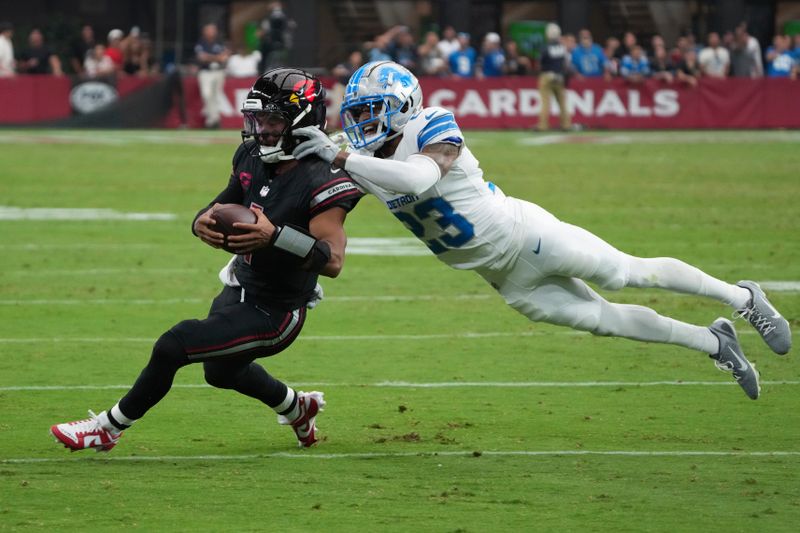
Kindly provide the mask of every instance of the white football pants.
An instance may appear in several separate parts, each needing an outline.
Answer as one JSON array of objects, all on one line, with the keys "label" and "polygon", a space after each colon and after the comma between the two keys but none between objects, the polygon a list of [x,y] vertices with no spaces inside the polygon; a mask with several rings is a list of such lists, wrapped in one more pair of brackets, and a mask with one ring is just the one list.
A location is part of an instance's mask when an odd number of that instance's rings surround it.
[{"label": "white football pants", "polygon": [[708,328],[689,324],[665,317],[646,307],[608,302],[582,280],[590,281],[605,289],[617,290],[626,287],[654,287],[712,298],[735,308],[742,308],[750,297],[749,290],[716,279],[681,261],[671,258],[639,258],[623,253],[593,234],[579,227],[562,222],[541,207],[525,201],[515,200],[526,229],[526,239],[517,261],[503,271],[479,270],[480,274],[496,288],[510,306],[532,320],[571,327],[598,335],[623,337],[643,341],[676,344],[711,354],[718,352],[718,340]]},{"label": "white football pants", "polygon": [[219,126],[221,116],[219,103],[220,99],[224,97],[225,74],[224,70],[211,70],[206,69],[198,71],[198,82],[203,103],[203,108],[202,112],[205,118],[205,127]]}]

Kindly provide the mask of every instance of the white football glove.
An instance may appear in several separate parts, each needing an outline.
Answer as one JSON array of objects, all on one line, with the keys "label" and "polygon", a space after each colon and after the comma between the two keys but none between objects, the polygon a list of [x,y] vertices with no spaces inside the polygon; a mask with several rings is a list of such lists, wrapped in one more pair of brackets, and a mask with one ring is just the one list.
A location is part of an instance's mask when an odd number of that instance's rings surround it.
[{"label": "white football glove", "polygon": [[310,155],[315,155],[331,164],[340,150],[340,146],[332,140],[321,130],[315,126],[306,126],[295,130],[291,133],[295,136],[305,137],[308,139],[301,142],[295,149],[292,155],[297,159],[301,159]]},{"label": "white football glove", "polygon": [[323,288],[318,282],[315,287],[314,291],[310,298],[306,303],[306,307],[309,309],[312,309],[316,307],[324,297],[324,293]]}]

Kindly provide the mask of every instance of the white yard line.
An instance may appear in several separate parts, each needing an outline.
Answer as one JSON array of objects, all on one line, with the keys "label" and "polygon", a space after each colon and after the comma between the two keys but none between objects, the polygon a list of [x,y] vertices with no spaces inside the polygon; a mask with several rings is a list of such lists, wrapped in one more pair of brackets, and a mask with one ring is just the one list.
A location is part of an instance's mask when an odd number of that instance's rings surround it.
[{"label": "white yard line", "polygon": [[0,221],[7,220],[48,220],[73,221],[78,220],[82,221],[93,220],[127,220],[144,221],[161,220],[174,220],[178,216],[172,213],[146,213],[124,212],[106,208],[59,208],[55,207],[47,208],[23,208],[0,205]]},{"label": "white yard line", "polygon": [[[397,388],[417,389],[452,388],[569,388],[638,387],[683,386],[732,386],[737,384],[731,381],[649,381],[641,382],[619,381],[557,382],[542,381],[538,382],[493,382],[489,381],[471,382],[424,382],[384,381],[372,383],[314,382],[291,382],[293,387]],[[0,386],[0,392],[36,392],[59,391],[92,390],[128,390],[132,385],[113,384],[101,385],[34,385]],[[795,386],[800,385],[800,381],[761,381],[762,385],[776,386],[781,385]],[[212,388],[206,384],[172,384],[173,389],[187,389]]]},{"label": "white yard line", "polygon": [[[415,238],[362,238],[354,237],[348,239],[346,253],[350,255],[389,256],[410,256],[414,257],[431,256],[431,251]],[[115,243],[82,243],[68,244],[60,243],[44,244],[31,243],[27,244],[0,244],[0,250],[37,251],[55,250],[106,249],[134,249],[173,246],[168,243],[132,243],[128,245]],[[107,219],[145,220],[166,220],[163,218],[140,218],[145,214],[137,213],[126,213]],[[93,218],[89,215],[80,213],[71,215],[60,215],[60,220],[103,220],[107,218],[101,217]],[[5,214],[0,206],[0,220],[45,219],[32,216],[26,216],[10,213]],[[40,272],[71,272],[66,269],[30,269],[31,275],[36,275]],[[161,216],[165,214],[151,214],[155,216]],[[149,270],[144,267],[140,271]]]},{"label": "white yard line", "polygon": [[[10,299],[0,300],[0,305],[123,305],[160,305],[210,302],[209,298],[137,299],[110,299],[101,298],[97,299]],[[393,295],[370,296],[366,295],[336,296],[325,297],[323,302],[360,302],[369,301],[392,302],[451,300],[459,301],[470,300],[487,300],[493,298],[493,295],[474,294],[470,295]]]},{"label": "white yard line", "polygon": [[227,455],[177,455],[155,456],[133,456],[107,455],[95,458],[94,455],[33,458],[29,457],[0,459],[0,464],[18,464],[59,463],[81,461],[120,462],[204,461],[208,462],[225,461],[240,461],[270,459],[311,459],[324,460],[347,459],[377,459],[458,457],[469,458],[492,457],[522,457],[595,456],[640,457],[800,457],[800,451],[783,450],[763,451],[657,450],[653,451],[635,450],[493,450],[487,451],[471,450],[467,451],[441,450],[433,450],[400,452],[316,453],[311,450],[305,452],[278,452],[261,454]]},{"label": "white yard line", "polygon": [[181,274],[203,272],[212,272],[206,269],[196,268],[170,268],[148,267],[131,267],[129,268],[101,268],[79,269],[26,269],[8,270],[2,273],[9,276],[32,277],[55,276],[83,276],[106,275],[133,274],[137,275],[148,274]]},{"label": "white yard line", "polygon": [[[470,339],[548,336],[576,336],[591,335],[587,332],[561,328],[557,330],[543,330],[516,332],[470,332],[435,334],[406,334],[356,335],[313,335],[299,336],[297,341],[363,341],[428,340],[462,338]],[[67,343],[85,343],[89,344],[102,343],[150,343],[155,342],[155,338],[149,337],[22,337],[16,338],[9,337],[0,339],[0,344]],[[737,333],[741,335],[756,335],[755,331],[745,330]]]},{"label": "white yard line", "polygon": [[[558,335],[577,336],[588,335],[588,333],[574,330],[513,332],[469,332],[442,334],[399,334],[391,335],[387,334],[377,335],[313,335],[299,336],[297,341],[362,341],[427,340],[461,338],[472,339],[506,337],[528,337],[546,335]],[[150,343],[155,342],[155,338],[147,337],[46,337],[14,338],[0,338],[0,344],[54,343],[86,343],[90,344],[101,343]]]},{"label": "white yard line", "polygon": [[800,281],[761,281],[759,283],[762,288],[769,291],[782,292],[800,292]]}]

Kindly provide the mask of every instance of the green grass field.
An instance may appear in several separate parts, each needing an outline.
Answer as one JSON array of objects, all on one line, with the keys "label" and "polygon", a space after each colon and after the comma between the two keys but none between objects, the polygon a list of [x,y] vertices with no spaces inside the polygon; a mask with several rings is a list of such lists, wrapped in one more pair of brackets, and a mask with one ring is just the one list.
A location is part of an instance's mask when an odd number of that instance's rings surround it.
[{"label": "green grass field", "polygon": [[[205,246],[188,232],[192,215],[226,185],[237,132],[81,132],[0,130],[0,530],[107,530],[125,527],[148,531],[796,531],[800,518],[800,374],[795,355],[775,357],[746,324],[737,322],[744,349],[762,373],[763,396],[754,403],[704,355],[674,347],[590,336],[529,321],[512,310],[475,274],[450,270],[429,254],[379,255],[364,238],[406,238],[411,235],[373,198],[364,199],[346,222],[352,251],[338,280],[323,280],[327,299],[310,313],[302,337],[284,353],[262,361],[273,374],[299,389],[325,391],[328,407],[317,420],[325,439],[312,450],[297,450],[291,429],[276,424],[273,412],[253,400],[204,386],[199,366],[182,369],[172,392],[127,434],[111,454],[71,453],[53,443],[48,426],[109,407],[125,392],[147,360],[153,340],[180,319],[203,316],[219,285],[216,275],[228,254]],[[639,256],[677,256],[722,279],[782,282],[769,295],[797,331],[800,322],[800,132],[584,133],[568,137],[474,131],[466,137],[489,178],[511,195],[527,199]],[[653,290],[625,290],[605,295],[616,301],[647,305],[664,314],[703,325],[731,311],[715,302]],[[55,208],[112,209],[93,220],[63,220],[76,212],[55,212]],[[167,220],[125,220],[123,213],[175,214]],[[9,208],[49,208],[41,219],[18,219],[38,213]],[[420,249],[405,240],[388,241],[414,253]]]}]

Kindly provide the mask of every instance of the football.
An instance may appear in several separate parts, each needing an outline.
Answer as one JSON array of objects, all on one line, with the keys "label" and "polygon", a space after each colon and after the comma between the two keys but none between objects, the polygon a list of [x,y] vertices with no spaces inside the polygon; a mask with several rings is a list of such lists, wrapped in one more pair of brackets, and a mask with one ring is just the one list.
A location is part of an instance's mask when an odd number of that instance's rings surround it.
[{"label": "football", "polygon": [[236,251],[229,248],[227,240],[228,236],[246,233],[246,231],[239,228],[236,228],[232,225],[237,222],[248,223],[252,224],[257,221],[257,217],[255,213],[243,205],[235,204],[222,204],[215,209],[211,214],[212,219],[214,219],[215,223],[214,229],[225,236],[225,241],[222,248],[231,253],[236,253]]}]

